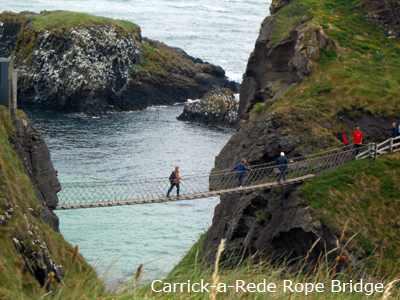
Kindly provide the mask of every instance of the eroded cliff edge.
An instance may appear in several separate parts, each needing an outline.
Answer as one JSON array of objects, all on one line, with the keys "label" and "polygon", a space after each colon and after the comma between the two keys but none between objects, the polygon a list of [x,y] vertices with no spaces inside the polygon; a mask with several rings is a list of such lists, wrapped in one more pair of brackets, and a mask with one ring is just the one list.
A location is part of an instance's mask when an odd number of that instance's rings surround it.
[{"label": "eroded cliff edge", "polygon": [[55,11],[36,14],[23,12],[18,14],[5,12],[0,15],[0,54],[6,56],[14,55],[15,66],[20,70],[18,86],[18,104],[26,106],[50,107],[58,109],[83,112],[87,114],[99,114],[110,111],[140,110],[152,105],[168,104],[201,98],[205,93],[214,89],[227,87],[236,90],[236,83],[230,82],[221,67],[204,62],[200,59],[189,56],[182,49],[170,47],[162,43],[141,37],[140,27],[133,23],[70,12]]},{"label": "eroded cliff edge", "polygon": [[85,294],[75,280],[82,280],[82,276],[89,280],[84,285],[91,285],[91,290],[104,291],[104,285],[98,278],[93,268],[87,264],[83,257],[68,244],[59,232],[59,225],[58,218],[52,211],[58,203],[57,192],[61,188],[51,161],[48,149],[41,135],[27,118],[22,111],[18,111],[16,118],[12,117],[4,106],[0,106],[0,239],[1,243],[0,254],[0,272],[1,276],[0,285],[0,299],[38,299],[57,292],[62,298],[69,298],[72,290],[78,292],[80,296]]},{"label": "eroded cliff edge", "polygon": [[[397,81],[400,42],[369,22],[362,2],[354,1],[314,1],[308,0],[286,1],[273,1],[271,8],[272,15],[264,20],[253,52],[251,53],[240,90],[238,130],[216,158],[214,170],[231,169],[245,158],[250,166],[275,161],[283,150],[289,158],[342,146],[341,142],[336,138],[339,132],[344,132],[352,144],[352,134],[356,126],[360,126],[364,134],[364,143],[371,141],[380,142],[389,138],[392,131],[391,122],[398,121],[400,114],[396,102],[399,85]],[[286,254],[290,259],[305,256],[319,238],[311,257],[316,258],[321,251],[336,249],[331,258],[337,257],[352,234],[358,233],[357,238],[350,243],[345,253],[354,265],[373,253],[378,253],[388,273],[398,247],[395,239],[386,235],[387,230],[398,231],[399,209],[397,200],[399,196],[396,181],[382,176],[386,163],[379,167],[360,162],[356,162],[326,175],[332,177],[331,181],[325,177],[300,185],[221,197],[221,202],[216,208],[212,224],[205,238],[202,253],[209,253],[210,261],[222,238],[227,238],[228,248],[234,255],[226,254],[225,258],[246,257],[251,253],[264,253],[273,259]],[[394,166],[389,172],[394,180],[399,175]],[[345,233],[346,237],[341,240],[341,234],[348,220],[350,224]],[[394,157],[388,163],[398,164],[398,158]],[[384,219],[382,214],[375,211],[386,212],[388,219]],[[388,192],[381,191],[385,187]]]},{"label": "eroded cliff edge", "polygon": [[58,204],[58,198],[57,193],[61,190],[61,186],[58,180],[57,175],[52,163],[49,150],[41,134],[27,117],[16,117],[13,121],[15,129],[9,138],[10,143],[14,150],[17,154],[23,165],[25,173],[29,176],[37,198],[42,205],[42,209],[39,215],[47,223],[57,232],[59,232],[59,220],[56,214],[53,212]]}]

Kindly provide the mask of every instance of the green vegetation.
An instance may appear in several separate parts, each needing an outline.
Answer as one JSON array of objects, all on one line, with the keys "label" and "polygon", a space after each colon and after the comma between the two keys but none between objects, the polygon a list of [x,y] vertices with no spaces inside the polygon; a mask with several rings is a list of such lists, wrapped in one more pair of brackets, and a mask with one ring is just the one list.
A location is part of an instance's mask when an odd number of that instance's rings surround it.
[{"label": "green vegetation", "polygon": [[[28,18],[22,14],[4,13],[0,15],[0,19],[16,22],[24,23],[24,27],[19,34],[15,50],[15,61],[18,65],[21,61],[26,61],[27,65],[31,64],[33,51],[38,50],[39,42],[38,37],[42,34],[44,30],[49,30],[49,34],[48,39],[50,40],[51,48],[59,53],[65,51],[71,46],[67,34],[70,29],[79,27],[88,29],[93,37],[103,36],[103,32],[98,28],[103,27],[112,27],[117,37],[122,37],[133,38],[137,40],[141,39],[140,34],[140,27],[137,25],[128,21],[118,20],[81,13],[65,11],[49,11],[33,16],[28,23],[24,21]],[[85,42],[77,38],[76,42],[80,47],[85,47]]]},{"label": "green vegetation", "polygon": [[[290,91],[282,98],[294,104],[300,99],[304,100],[304,104],[310,105],[308,110],[314,110],[319,113],[326,114],[328,118],[333,117],[341,110],[345,108],[350,109],[354,107],[365,109],[374,114],[387,116],[400,115],[400,111],[396,106],[397,93],[400,86],[400,42],[391,38],[384,32],[366,20],[364,11],[357,0],[342,1],[326,0],[300,0],[292,4],[309,7],[307,12],[297,9],[297,14],[307,15],[312,14],[312,21],[322,25],[327,35],[335,42],[329,45],[322,51],[320,59],[316,62],[312,75],[297,88]],[[292,10],[291,5],[282,9],[282,14],[276,14],[280,18],[284,18],[287,10]],[[379,107],[380,111],[374,111],[372,107]]]},{"label": "green vegetation", "polygon": [[[41,211],[41,206],[34,193],[29,177],[24,173],[23,165],[9,143],[8,138],[14,129],[9,112],[4,106],[0,106],[0,215],[6,216],[4,205],[12,205],[15,215],[8,221],[6,226],[0,226],[0,299],[4,300],[15,299],[39,299],[47,293],[25,267],[24,257],[17,253],[12,240],[14,236],[25,242],[34,252],[40,249],[33,243],[32,238],[28,233],[24,214],[30,223],[37,227],[40,234],[41,241],[46,243],[53,259],[64,267],[65,275],[65,288],[62,293],[62,299],[76,299],[84,297],[95,299],[98,294],[104,291],[104,285],[98,278],[92,267],[86,263],[83,257],[79,254],[76,263],[71,263],[73,249],[71,245],[66,242],[61,234],[54,232],[47,223],[39,222],[29,213],[29,207],[36,212]],[[52,282],[52,286],[58,289],[62,287],[61,283]],[[17,115],[24,116],[22,112],[18,111]],[[50,295],[41,299],[51,299]],[[73,294],[77,297],[68,297]]]},{"label": "green vegetation", "polygon": [[[209,292],[188,292],[185,288],[181,291],[178,284],[176,292],[168,293],[164,292],[158,293],[152,291],[150,284],[131,291],[129,295],[119,294],[118,298],[107,297],[103,299],[117,299],[121,300],[130,299],[170,299],[262,299],[267,298],[272,299],[364,299],[368,296],[364,293],[347,292],[332,293],[330,284],[332,280],[338,280],[342,282],[359,282],[360,278],[365,282],[377,282],[374,273],[354,272],[350,269],[345,269],[340,272],[335,271],[336,265],[329,265],[326,261],[326,255],[322,256],[320,261],[313,265],[306,265],[307,257],[304,258],[298,270],[296,271],[286,266],[287,262],[280,264],[271,264],[266,260],[253,261],[253,256],[246,260],[233,269],[226,267],[229,263],[229,259],[219,263],[219,271],[215,273],[216,263],[207,263],[201,260],[198,254],[203,243],[204,235],[199,240],[192,248],[181,262],[171,273],[167,278],[163,279],[163,283],[168,283],[173,286],[178,283],[199,282],[202,278],[205,283],[209,283],[208,288],[212,285],[219,286],[222,292],[224,284],[226,287],[225,292],[217,293],[211,287]],[[304,292],[292,293],[288,290],[284,291],[283,286],[284,280],[292,280],[292,285],[310,283],[316,284],[320,283],[324,285],[324,292],[319,293],[313,292],[306,294]],[[259,292],[255,289],[251,292],[238,291],[227,286],[235,286],[237,280],[243,280],[246,284],[251,283],[258,285],[265,280],[267,289],[268,284],[273,284],[277,288],[272,292]],[[383,283],[383,295],[392,297],[389,299],[399,299],[400,295],[398,290],[390,289],[390,282],[395,279],[391,277],[377,281]],[[382,293],[372,293],[367,299],[382,299]],[[154,288],[159,290],[163,288],[162,283],[156,283]],[[339,255],[338,262],[343,259]],[[221,257],[217,255],[217,261]]]},{"label": "green vegetation", "polygon": [[[287,38],[292,31],[300,25],[304,28],[322,26],[328,37],[327,46],[320,51],[320,58],[316,61],[312,61],[313,65],[312,73],[308,76],[296,87],[284,93],[270,106],[262,107],[263,103],[256,103],[249,120],[244,128],[248,129],[254,121],[267,117],[273,112],[280,118],[284,120],[283,125],[289,126],[291,130],[296,136],[303,135],[306,129],[310,134],[308,143],[313,146],[309,150],[314,151],[323,145],[338,145],[337,141],[328,139],[328,135],[335,136],[338,131],[353,131],[343,120],[339,115],[345,110],[353,111],[360,116],[365,111],[370,113],[377,117],[383,117],[391,120],[395,117],[400,117],[400,109],[397,102],[400,85],[400,41],[391,37],[382,30],[366,20],[366,13],[358,0],[297,0],[270,17],[274,22],[274,26],[271,36],[271,45],[275,45]],[[321,124],[330,124],[328,129]]]},{"label": "green vegetation", "polygon": [[330,227],[339,232],[349,219],[345,239],[350,238],[354,233],[358,234],[350,245],[351,251],[355,251],[356,256],[371,255],[368,266],[374,269],[379,261],[380,268],[379,272],[386,275],[396,275],[400,270],[399,260],[400,244],[398,237],[400,233],[400,153],[380,157],[376,162],[368,159],[349,163],[337,170],[325,173],[307,181],[300,190],[300,195],[318,214],[323,222],[329,223]]},{"label": "green vegetation", "polygon": [[180,57],[175,53],[167,46],[165,44],[154,41],[151,41],[151,44],[145,41],[141,42],[140,41],[141,49],[144,57],[133,66],[137,74],[143,73],[150,73],[155,76],[158,75],[162,75],[165,71],[177,74],[182,73],[182,69],[184,69],[184,72],[190,72],[185,64],[188,63],[189,65],[189,60]]},{"label": "green vegetation", "polygon": [[128,21],[112,19],[110,18],[96,16],[84,13],[73,12],[69,11],[49,11],[51,12],[46,12],[32,18],[31,21],[36,29],[50,29],[63,27],[84,26],[82,27],[100,25],[105,26],[109,25],[122,27],[125,30],[129,32],[134,32],[138,30],[138,25]]}]

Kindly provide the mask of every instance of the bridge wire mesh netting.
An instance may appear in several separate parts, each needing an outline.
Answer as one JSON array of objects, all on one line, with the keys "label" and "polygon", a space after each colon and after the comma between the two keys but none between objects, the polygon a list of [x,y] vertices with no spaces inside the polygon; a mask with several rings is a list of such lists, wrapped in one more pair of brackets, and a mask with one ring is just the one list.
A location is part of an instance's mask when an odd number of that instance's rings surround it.
[{"label": "bridge wire mesh netting", "polygon": [[[63,183],[62,190],[58,193],[59,201],[59,205],[100,203],[133,200],[140,200],[165,197],[170,185],[168,178],[158,178],[152,179],[141,178],[127,181],[95,182]],[[354,159],[358,152],[363,151],[363,148],[356,149],[349,146],[337,149],[302,157],[294,158],[292,163],[288,164],[285,173],[286,179],[293,179],[312,174],[317,174],[334,169]],[[219,170],[206,173],[191,174],[184,176],[185,180],[181,180],[180,193],[181,196],[204,194],[211,191],[217,192],[222,190],[235,188],[238,184],[238,179],[236,175],[236,171],[230,170]],[[243,186],[254,186],[268,183],[276,181],[281,172],[276,164],[272,163],[251,166],[252,171],[247,171],[247,175],[243,181]],[[177,195],[175,186],[171,193],[171,196]]]}]

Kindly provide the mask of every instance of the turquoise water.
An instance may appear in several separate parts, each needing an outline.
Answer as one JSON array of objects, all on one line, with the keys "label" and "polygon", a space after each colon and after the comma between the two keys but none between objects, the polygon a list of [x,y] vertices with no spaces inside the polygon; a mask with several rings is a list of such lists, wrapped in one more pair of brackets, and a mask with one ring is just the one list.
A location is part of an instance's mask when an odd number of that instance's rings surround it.
[{"label": "turquoise water", "polygon": [[[139,180],[143,178],[163,177],[167,180],[175,165],[179,165],[181,176],[189,173],[208,172],[213,166],[214,158],[232,135],[234,131],[177,121],[175,117],[183,110],[181,105],[166,107],[153,107],[141,112],[117,113],[108,114],[99,118],[93,118],[74,113],[67,114],[44,109],[25,109],[28,115],[42,132],[50,149],[54,166],[58,170],[60,183],[99,180]],[[78,244],[81,252],[90,263],[96,266],[99,273],[103,274],[110,268],[109,281],[133,276],[141,263],[145,264],[143,270],[145,279],[159,278],[165,275],[191,246],[198,236],[208,228],[211,222],[215,205],[219,203],[219,197],[178,202],[105,208],[70,210],[56,212],[60,219],[60,229],[65,238],[73,245]],[[183,181],[181,188],[184,192],[185,186]]]},{"label": "turquoise water", "polygon": [[[150,108],[141,112],[115,113],[98,118],[89,118],[79,114],[65,114],[44,110],[26,110],[29,116],[43,133],[61,182],[100,180],[127,180],[144,177],[168,177],[175,165],[179,165],[182,174],[211,171],[215,157],[234,132],[217,128],[180,122],[175,119],[182,111],[182,106]],[[20,0],[8,1],[0,0],[0,9],[16,12],[28,10],[38,12],[45,10],[71,10],[131,21],[139,25],[142,30],[142,35],[184,49],[188,54],[223,67],[230,79],[240,82],[263,20],[269,13],[270,1],[218,0],[211,1],[179,0],[79,0],[52,1],[48,0]],[[146,279],[158,278],[168,273],[190,247],[200,234],[209,227],[219,198],[158,204],[65,211],[58,211],[63,235],[73,245],[78,244],[82,253],[111,284],[115,280],[132,277],[141,263],[145,264],[143,270]],[[111,267],[109,274],[103,273]]]}]

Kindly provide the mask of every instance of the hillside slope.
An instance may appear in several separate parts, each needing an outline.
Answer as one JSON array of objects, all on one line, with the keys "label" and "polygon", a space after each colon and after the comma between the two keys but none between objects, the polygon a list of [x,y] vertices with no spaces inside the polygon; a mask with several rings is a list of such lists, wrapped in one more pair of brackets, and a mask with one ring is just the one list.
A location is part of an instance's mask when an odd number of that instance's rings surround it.
[{"label": "hillside slope", "polygon": [[[51,181],[45,182],[47,169],[35,167],[31,178],[24,172],[33,166],[38,166],[34,162],[43,149],[39,137],[32,138],[29,143],[33,145],[38,143],[38,149],[32,151],[32,162],[26,162],[22,163],[9,141],[10,135],[12,140],[21,142],[18,149],[22,150],[24,145],[24,138],[13,124],[13,121],[6,107],[0,106],[0,245],[0,299],[40,299],[45,294],[54,290],[61,294],[65,300],[72,295],[76,299],[82,295],[94,298],[96,294],[104,290],[104,284],[98,279],[94,270],[84,259],[80,254],[76,258],[76,262],[72,263],[74,248],[66,242],[61,234],[54,230],[58,230],[58,218],[54,220],[50,207],[58,203],[51,203],[47,206],[39,201],[35,194],[41,197],[47,193],[53,193]],[[18,112],[20,122],[29,123],[22,111]],[[46,154],[41,160],[46,160]],[[24,164],[28,167],[24,171]],[[36,131],[30,129],[31,133]]]},{"label": "hillside slope", "polygon": [[[250,56],[240,91],[239,118],[239,128],[217,157],[214,170],[234,168],[244,157],[250,165],[275,161],[283,150],[289,158],[341,146],[341,142],[336,137],[339,132],[345,132],[349,140],[356,126],[360,126],[364,134],[364,144],[369,140],[380,142],[392,136],[392,122],[400,118],[398,95],[400,88],[400,41],[368,21],[363,2],[354,0],[302,0],[290,1],[282,0],[271,3],[271,16],[263,21],[254,50]],[[292,258],[304,256],[314,243],[319,239],[310,258],[317,260],[319,253],[340,247],[329,258],[335,259],[345,244],[340,240],[341,230],[348,219],[354,231],[359,231],[358,239],[347,256],[356,261],[363,260],[369,255],[379,253],[379,260],[386,275],[399,267],[391,265],[398,246],[396,240],[387,236],[388,231],[396,232],[397,216],[397,175],[398,162],[388,162],[389,166],[376,167],[373,162],[359,161],[323,178],[324,190],[319,188],[319,179],[309,183],[260,192],[244,193],[221,197],[221,202],[216,208],[212,225],[205,238],[202,253],[216,249],[221,239],[226,237],[229,250],[236,255],[270,251],[277,257],[286,252]],[[384,211],[389,216],[390,224],[381,219],[383,214],[376,213],[356,214],[349,211],[361,209]],[[386,168],[394,180],[388,181],[387,177],[373,174],[374,167],[382,174]],[[347,187],[349,194],[345,196],[341,186]],[[371,194],[378,195],[372,201]],[[342,210],[335,209],[338,203]]]}]

